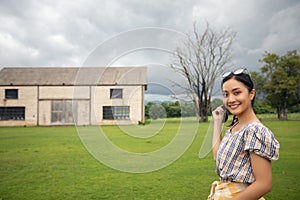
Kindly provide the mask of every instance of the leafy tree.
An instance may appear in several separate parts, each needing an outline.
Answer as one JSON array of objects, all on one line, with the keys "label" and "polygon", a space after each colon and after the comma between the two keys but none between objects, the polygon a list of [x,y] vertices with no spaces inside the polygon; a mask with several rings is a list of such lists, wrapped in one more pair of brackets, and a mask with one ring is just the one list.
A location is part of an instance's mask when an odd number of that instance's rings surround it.
[{"label": "leafy tree", "polygon": [[167,117],[171,118],[172,117],[180,117],[181,115],[181,109],[180,104],[177,100],[176,102],[166,103],[165,102],[161,104],[165,109],[167,114]]},{"label": "leafy tree", "polygon": [[164,118],[169,117],[167,118],[178,117],[186,117],[195,116],[195,111],[194,107],[192,103],[182,103],[181,105],[179,101],[175,101],[177,102],[173,102],[167,103],[169,102],[163,102],[159,104],[152,102],[148,102],[145,107],[145,115],[147,119],[151,118],[152,119]]},{"label": "leafy tree", "polygon": [[254,87],[256,90],[255,102],[259,101],[260,100],[264,101],[265,99],[264,88],[265,82],[266,84],[266,80],[265,78],[261,73],[254,71],[255,72],[250,72],[251,77],[254,83]]},{"label": "leafy tree", "polygon": [[147,104],[145,106],[145,117],[149,119],[150,118],[149,113],[151,106],[155,104],[154,102],[147,102]]},{"label": "leafy tree", "polygon": [[255,82],[258,84],[258,87],[261,86],[263,94],[272,107],[276,109],[278,119],[282,119],[287,120],[288,109],[295,105],[299,104],[300,100],[300,55],[298,55],[296,50],[292,51],[288,51],[285,55],[281,56],[271,53],[265,52],[265,53],[260,61],[266,63],[261,69],[261,75],[257,74],[254,75]]},{"label": "leafy tree", "polygon": [[256,99],[254,105],[254,109],[255,113],[259,114],[274,113],[274,108],[271,108],[273,107],[269,105],[267,101],[259,100],[261,99]]},{"label": "leafy tree", "polygon": [[149,118],[154,119],[154,120],[160,118],[165,118],[167,117],[167,113],[165,109],[162,105],[158,104],[152,104],[149,108]]},{"label": "leafy tree", "polygon": [[185,103],[181,104],[181,116],[184,117],[189,117],[194,116],[192,117],[196,116],[194,105],[193,103]]}]

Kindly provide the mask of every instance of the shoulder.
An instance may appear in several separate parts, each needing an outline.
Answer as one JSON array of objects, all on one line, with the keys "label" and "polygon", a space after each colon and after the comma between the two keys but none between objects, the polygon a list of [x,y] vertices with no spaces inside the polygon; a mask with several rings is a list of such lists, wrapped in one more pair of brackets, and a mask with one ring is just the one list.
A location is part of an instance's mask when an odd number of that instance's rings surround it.
[{"label": "shoulder", "polygon": [[270,160],[274,160],[278,159],[278,155],[280,146],[279,142],[276,140],[274,135],[272,131],[260,122],[255,122],[248,124],[244,132],[245,145],[245,149],[243,150],[249,150],[254,152]]},{"label": "shoulder", "polygon": [[247,125],[246,124],[245,132],[243,132],[247,135],[250,134],[254,134],[258,136],[264,136],[262,135],[270,136],[274,137],[274,135],[272,131],[260,122],[252,122]]},{"label": "shoulder", "polygon": [[268,129],[265,125],[260,122],[252,122],[247,125],[248,128],[253,128],[251,129],[255,128],[264,129]]}]

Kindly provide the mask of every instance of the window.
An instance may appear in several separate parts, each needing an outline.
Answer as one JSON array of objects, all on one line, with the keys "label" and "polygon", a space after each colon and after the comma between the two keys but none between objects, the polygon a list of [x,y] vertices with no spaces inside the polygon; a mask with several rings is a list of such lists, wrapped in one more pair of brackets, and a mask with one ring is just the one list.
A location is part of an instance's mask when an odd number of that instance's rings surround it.
[{"label": "window", "polygon": [[53,100],[51,103],[51,121],[52,123],[67,124],[72,124],[73,122],[73,116],[72,105],[72,101],[70,100]]},{"label": "window", "polygon": [[103,106],[103,119],[112,120],[116,120],[129,119],[129,106]]},{"label": "window", "polygon": [[123,94],[122,96],[122,89],[110,89],[110,97],[111,99],[118,98],[122,98]]},{"label": "window", "polygon": [[5,99],[18,99],[18,89],[5,89]]},{"label": "window", "polygon": [[0,120],[25,120],[25,107],[0,107]]}]

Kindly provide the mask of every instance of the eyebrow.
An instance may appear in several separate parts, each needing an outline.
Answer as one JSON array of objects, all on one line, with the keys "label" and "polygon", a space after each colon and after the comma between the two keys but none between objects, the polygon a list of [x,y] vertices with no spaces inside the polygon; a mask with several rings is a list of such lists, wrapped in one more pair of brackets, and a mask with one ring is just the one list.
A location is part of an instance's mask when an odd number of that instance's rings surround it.
[{"label": "eyebrow", "polygon": [[[235,91],[240,89],[242,88],[236,87],[238,88],[233,88],[232,91]],[[223,92],[227,92],[227,90],[223,90]]]},{"label": "eyebrow", "polygon": [[234,91],[241,89],[242,88],[237,87],[239,88],[235,88],[231,90]]}]

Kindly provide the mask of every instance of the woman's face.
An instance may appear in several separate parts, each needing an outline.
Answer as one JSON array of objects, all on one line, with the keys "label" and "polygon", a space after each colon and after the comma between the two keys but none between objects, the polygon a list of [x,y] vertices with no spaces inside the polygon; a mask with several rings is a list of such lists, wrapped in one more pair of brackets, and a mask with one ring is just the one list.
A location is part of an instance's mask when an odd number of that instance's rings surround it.
[{"label": "woman's face", "polygon": [[254,97],[255,96],[255,92],[254,88],[251,92],[249,92],[247,87],[241,82],[238,81],[233,78],[231,78],[223,84],[223,104],[226,106],[227,110],[233,114],[238,116],[243,114],[250,109],[252,109],[251,101]]}]

